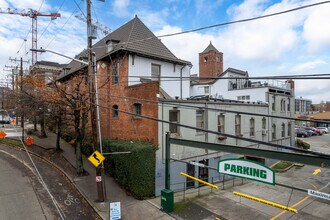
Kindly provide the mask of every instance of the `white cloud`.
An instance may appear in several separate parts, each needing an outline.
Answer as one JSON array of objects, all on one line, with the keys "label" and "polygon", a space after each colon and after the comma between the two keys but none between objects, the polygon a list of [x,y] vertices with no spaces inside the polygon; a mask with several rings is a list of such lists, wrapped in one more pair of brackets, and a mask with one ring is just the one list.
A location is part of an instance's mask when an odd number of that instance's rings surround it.
[{"label": "white cloud", "polygon": [[112,9],[114,14],[119,17],[125,17],[129,15],[130,14],[128,9],[130,2],[130,0],[115,0],[112,5],[113,9]]},{"label": "white cloud", "polygon": [[145,9],[146,10],[141,10],[136,12],[136,13],[138,16],[143,22],[147,27],[153,30],[158,29],[158,30],[164,28],[167,24],[166,20],[169,15],[169,13],[168,9],[164,9],[160,11],[152,11]]},{"label": "white cloud", "polygon": [[330,6],[328,3],[327,5],[323,5],[311,10],[311,12],[308,16],[304,24],[303,29],[303,36],[306,40],[308,44],[308,48],[310,52],[316,52],[322,50],[329,50],[330,48],[330,28],[328,28],[330,23]]},{"label": "white cloud", "polygon": [[320,65],[326,64],[327,63],[323,60],[319,60],[310,61],[295,65],[294,68],[293,66],[289,72],[293,73],[302,74],[312,70],[316,68]]}]

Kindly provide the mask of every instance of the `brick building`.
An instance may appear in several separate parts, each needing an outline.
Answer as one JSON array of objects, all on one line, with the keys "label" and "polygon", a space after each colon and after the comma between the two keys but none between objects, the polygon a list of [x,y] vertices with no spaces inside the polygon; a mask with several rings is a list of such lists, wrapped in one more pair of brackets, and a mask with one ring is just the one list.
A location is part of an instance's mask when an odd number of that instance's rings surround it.
[{"label": "brick building", "polygon": [[[93,45],[97,60],[96,71],[98,83],[98,87],[100,111],[101,131],[102,138],[106,138],[130,140],[147,140],[158,146],[158,128],[157,121],[150,120],[137,115],[144,115],[153,118],[158,118],[158,108],[157,103],[146,102],[140,101],[144,99],[157,102],[159,97],[176,97],[185,98],[189,97],[189,81],[185,80],[170,81],[166,80],[166,76],[172,77],[177,76],[187,77],[190,75],[191,63],[177,58],[142,22],[137,16],[130,21],[108,35]],[[86,72],[86,66],[73,60],[68,66],[69,72],[61,75],[59,79],[64,81],[85,68]],[[83,60],[87,55],[85,50],[75,57]],[[134,113],[134,115],[128,113]]]}]

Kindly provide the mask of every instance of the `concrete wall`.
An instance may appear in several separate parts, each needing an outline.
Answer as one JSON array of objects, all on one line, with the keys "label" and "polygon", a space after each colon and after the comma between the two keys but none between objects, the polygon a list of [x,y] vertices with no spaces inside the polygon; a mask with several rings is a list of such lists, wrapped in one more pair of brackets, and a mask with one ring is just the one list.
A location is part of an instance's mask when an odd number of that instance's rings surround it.
[{"label": "concrete wall", "polygon": [[[190,67],[157,60],[153,59],[146,58],[135,55],[129,55],[129,75],[128,80],[129,78],[128,86],[140,84],[140,77],[144,77],[146,78],[151,77],[151,65],[156,64],[161,66],[161,75],[159,83],[161,88],[172,97],[181,97],[181,90],[182,92],[182,98],[186,98],[189,97],[189,90],[190,84],[189,79],[185,78],[181,80],[178,78],[163,78],[167,76],[170,77],[181,77],[181,69],[183,66],[182,73],[182,77],[190,77]],[[133,63],[133,58],[134,60],[134,66]]]},{"label": "concrete wall", "polygon": [[[217,117],[220,113],[224,113],[225,117],[225,134],[235,134],[235,113],[221,112],[221,110],[243,111],[245,112],[258,113],[267,115],[269,111],[268,105],[247,104],[243,103],[220,103],[197,101],[176,101],[171,102],[163,101],[159,106],[158,113],[161,120],[169,121],[169,111],[174,109],[172,104],[178,104],[191,105],[202,109],[206,107],[210,108],[219,109],[205,111],[205,129],[216,131],[218,130]],[[188,161],[199,161],[205,159],[209,159],[209,166],[217,166],[217,162],[219,158],[242,157],[242,155],[233,155],[223,152],[218,152],[202,149],[181,146],[171,145],[171,158]],[[271,135],[268,131],[264,136],[262,130],[262,116],[254,116],[241,114],[241,129],[243,137],[269,142],[285,145],[290,145],[291,138],[286,135],[283,138],[279,136],[276,140],[271,140]],[[191,129],[180,127],[179,135],[173,134],[170,136],[177,138],[214,143],[251,147],[259,147],[265,149],[273,149],[272,147],[254,144],[250,142],[245,141],[234,138],[228,138],[220,141],[217,134],[208,134]],[[164,178],[165,172],[164,168],[165,152],[165,133],[170,130],[168,123],[158,123],[159,148],[156,153],[156,194],[159,195],[162,186],[164,186]],[[171,162],[171,183],[180,183],[170,186],[175,190],[181,189],[186,179],[178,174],[187,170],[187,165],[181,162]],[[196,127],[196,112],[197,108],[190,108],[177,106],[175,109],[180,111],[180,124]],[[252,117],[255,121],[255,135],[250,137],[250,120]],[[220,175],[213,171],[209,171],[209,176],[215,178]],[[275,122],[266,117],[266,127],[268,128],[270,124]],[[195,167],[195,174],[198,178],[198,167]],[[280,124],[285,119],[278,119],[276,123]],[[268,160],[266,163],[271,164]]]}]

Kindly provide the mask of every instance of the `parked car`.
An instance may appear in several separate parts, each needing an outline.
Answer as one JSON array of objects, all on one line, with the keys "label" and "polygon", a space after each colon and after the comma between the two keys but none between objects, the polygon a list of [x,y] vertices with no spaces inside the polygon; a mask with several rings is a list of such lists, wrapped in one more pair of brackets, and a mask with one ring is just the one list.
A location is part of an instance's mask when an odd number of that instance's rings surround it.
[{"label": "parked car", "polygon": [[0,115],[0,124],[10,124],[11,122],[11,118],[9,117],[4,115]]},{"label": "parked car", "polygon": [[303,138],[311,136],[311,134],[309,134],[307,130],[301,129],[295,129],[296,135],[298,137],[302,137]]},{"label": "parked car", "polygon": [[325,134],[329,133],[329,129],[326,127],[317,127],[315,128],[320,130]]},{"label": "parked car", "polygon": [[311,136],[316,136],[319,134],[311,127],[305,127],[301,128],[311,133],[313,135]]}]

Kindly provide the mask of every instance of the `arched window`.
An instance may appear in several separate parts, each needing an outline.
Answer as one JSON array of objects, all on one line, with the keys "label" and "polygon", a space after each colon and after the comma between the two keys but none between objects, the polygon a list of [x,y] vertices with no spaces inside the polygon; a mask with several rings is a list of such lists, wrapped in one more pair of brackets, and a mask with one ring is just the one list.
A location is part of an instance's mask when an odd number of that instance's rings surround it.
[{"label": "arched window", "polygon": [[291,122],[289,122],[288,125],[288,136],[291,136]]},{"label": "arched window", "polygon": [[252,118],[250,120],[250,136],[253,136],[251,137],[255,136],[255,120],[256,119]]},{"label": "arched window", "polygon": [[112,108],[112,117],[114,118],[118,118],[118,105],[113,105]]},{"label": "arched window", "polygon": [[282,127],[281,132],[281,136],[284,137],[285,137],[285,124],[283,123],[282,122],[281,129]]},{"label": "arched window", "polygon": [[276,138],[276,126],[274,123],[272,126],[272,140],[275,140]]}]

